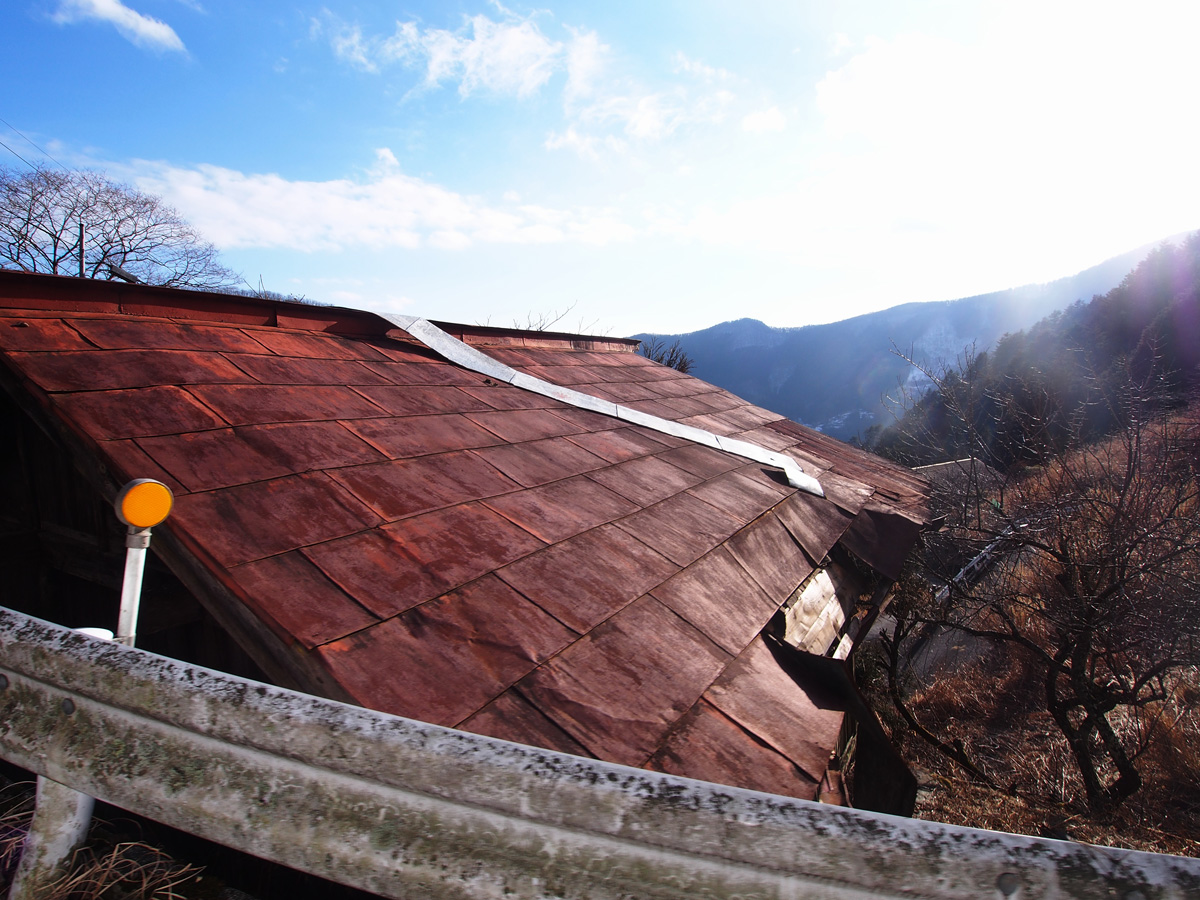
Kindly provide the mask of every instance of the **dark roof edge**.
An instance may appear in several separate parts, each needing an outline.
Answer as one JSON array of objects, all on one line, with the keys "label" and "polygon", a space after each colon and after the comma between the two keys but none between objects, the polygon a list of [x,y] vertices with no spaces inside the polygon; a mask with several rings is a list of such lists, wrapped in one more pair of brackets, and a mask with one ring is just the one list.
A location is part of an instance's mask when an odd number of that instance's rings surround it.
[{"label": "dark roof edge", "polygon": [[[47,310],[114,313],[217,322],[236,325],[259,325],[306,329],[353,337],[383,336],[396,327],[380,314],[366,310],[279,299],[270,299],[227,292],[165,287],[97,279],[0,269],[0,299],[47,302]],[[475,326],[441,322],[437,325],[467,343],[529,347],[544,347],[635,352],[640,342],[633,339]]]},{"label": "dark roof edge", "polygon": [[466,343],[477,346],[492,346],[545,347],[560,348],[565,344],[574,349],[614,350],[635,353],[642,341],[631,338],[618,338],[606,336],[593,336],[562,332],[539,331],[450,323],[434,320],[427,320],[442,330]]}]

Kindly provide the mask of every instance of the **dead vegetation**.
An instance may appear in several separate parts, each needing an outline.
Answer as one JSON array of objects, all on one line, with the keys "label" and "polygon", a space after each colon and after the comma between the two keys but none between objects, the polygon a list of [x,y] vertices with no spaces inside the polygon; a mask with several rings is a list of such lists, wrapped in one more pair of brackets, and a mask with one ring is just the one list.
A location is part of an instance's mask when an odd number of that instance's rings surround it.
[{"label": "dead vegetation", "polygon": [[[901,715],[889,695],[886,653],[879,646],[864,646],[855,660],[858,678],[898,750],[918,776],[919,789],[914,817],[970,827],[1200,858],[1200,672],[1194,668],[1181,674],[1163,700],[1123,708],[1108,716],[1117,735],[1131,749],[1142,780],[1140,789],[1120,803],[1098,811],[1091,806],[1075,755],[1045,705],[1044,671],[1007,643],[983,643],[940,672],[919,677],[909,671],[902,690],[907,714],[918,723],[916,729]],[[936,735],[939,747],[917,731],[922,727]],[[959,757],[970,762],[977,772],[959,762]]]},{"label": "dead vegetation", "polygon": [[[1055,416],[1026,406],[1041,395],[1019,380],[1011,393],[960,404],[963,380],[945,379],[939,386],[967,445],[984,452],[1004,428],[1018,421],[1017,447],[987,466],[938,470],[932,506],[944,522],[901,583],[892,610],[896,625],[860,666],[881,670],[873,685],[877,702],[906,758],[925,773],[917,814],[946,822],[1166,852],[1200,856],[1200,406],[1176,407],[1154,379],[1137,382],[1130,375],[1114,396],[1098,391],[1073,414]],[[1088,435],[1088,415],[1103,406],[1113,426],[1104,436]]]},{"label": "dead vegetation", "polygon": [[[993,787],[982,783],[915,733],[880,692],[885,686],[885,676],[865,677],[867,690],[902,755],[917,773],[920,784],[915,817],[966,826],[1166,853],[1200,857],[1200,691],[1194,674],[1167,700],[1117,722],[1120,732],[1139,732],[1144,748],[1138,758],[1144,781],[1141,790],[1120,805],[1100,813],[1090,811],[1081,777],[1069,746],[1040,699],[1041,676],[1018,657],[1005,651],[988,653],[975,664],[933,680],[908,695],[908,708],[918,720],[936,728],[940,737],[963,751],[990,778]],[[873,666],[868,655],[858,663],[861,669]]]},{"label": "dead vegetation", "polygon": [[[180,889],[189,886],[196,887],[201,868],[179,862],[161,850],[142,841],[121,839],[112,824],[98,820],[93,823],[87,844],[75,853],[67,871],[47,889],[39,900],[186,900]],[[26,783],[9,784],[0,794],[0,893],[6,895],[20,859],[22,848],[33,813],[33,785]],[[194,898],[199,894],[190,891],[188,896]]]}]

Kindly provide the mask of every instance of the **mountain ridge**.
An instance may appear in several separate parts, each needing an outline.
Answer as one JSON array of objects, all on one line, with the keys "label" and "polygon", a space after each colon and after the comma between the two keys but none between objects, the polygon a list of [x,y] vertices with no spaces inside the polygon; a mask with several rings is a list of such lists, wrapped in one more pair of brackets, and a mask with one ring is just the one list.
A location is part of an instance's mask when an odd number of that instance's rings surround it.
[{"label": "mountain ridge", "polygon": [[1180,239],[1181,234],[1133,249],[1065,278],[952,300],[910,302],[831,323],[776,328],[746,316],[685,334],[637,334],[634,338],[679,344],[693,361],[691,373],[753,402],[841,439],[855,438],[873,424],[887,424],[893,418],[888,409],[897,402],[904,387],[920,389],[923,378],[899,353],[935,367],[953,363],[966,348],[987,349],[1006,333],[1023,330],[1055,311],[1113,289],[1154,247]]}]

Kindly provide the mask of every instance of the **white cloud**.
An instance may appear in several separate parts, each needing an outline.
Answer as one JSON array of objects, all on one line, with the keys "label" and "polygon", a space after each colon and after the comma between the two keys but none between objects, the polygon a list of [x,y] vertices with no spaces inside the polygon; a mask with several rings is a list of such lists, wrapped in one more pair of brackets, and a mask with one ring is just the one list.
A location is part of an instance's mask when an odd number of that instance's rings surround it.
[{"label": "white cloud", "polygon": [[[875,186],[877,216],[948,222],[1045,244],[1038,257],[1060,259],[1062,242],[1118,224],[1157,219],[1166,208],[1194,203],[1197,183],[1188,159],[1197,135],[1192,120],[1179,114],[1181,86],[1200,81],[1200,60],[1187,50],[1187,35],[1195,31],[1167,13],[1163,3],[1139,7],[1137,25],[1113,14],[1074,15],[1083,8],[1038,7],[1037,29],[1019,13],[992,24],[981,41],[971,44],[915,34],[868,42],[865,49],[826,77],[818,87],[818,105],[825,118],[828,149],[854,161],[846,176]],[[1198,25],[1196,12],[1186,13],[1191,25]]]},{"label": "white cloud", "polygon": [[786,119],[780,110],[773,106],[767,109],[754,112],[742,117],[742,130],[752,133],[780,132],[786,127]]},{"label": "white cloud", "polygon": [[572,36],[566,48],[567,81],[564,91],[564,99],[568,107],[577,102],[593,96],[607,67],[610,48],[602,43],[595,32],[568,28]]},{"label": "white cloud", "polygon": [[165,23],[131,9],[118,0],[62,0],[53,17],[54,21],[61,24],[69,24],[86,20],[94,20],[111,23],[122,36],[138,46],[160,51],[186,52],[183,42],[172,28]]},{"label": "white cloud", "polygon": [[582,160],[597,161],[601,158],[600,150],[607,150],[617,156],[628,152],[628,143],[613,135],[600,136],[592,134],[582,134],[572,125],[562,132],[551,132],[544,142],[544,147],[549,150],[573,150]]},{"label": "white cloud", "polygon": [[377,151],[376,163],[363,180],[291,181],[275,174],[252,174],[212,165],[183,168],[164,163],[137,162],[120,173],[146,191],[161,195],[221,249],[284,248],[306,252],[337,251],[360,248],[372,250],[432,248],[455,251],[482,244],[537,244],[567,242],[601,244],[632,239],[634,232],[613,209],[581,207],[557,210],[511,203],[496,205],[402,173],[393,153],[385,148]]},{"label": "white cloud", "polygon": [[727,81],[733,77],[727,70],[710,66],[698,60],[691,59],[682,52],[678,51],[672,56],[673,69],[676,74],[686,74],[706,82]]},{"label": "white cloud", "polygon": [[677,53],[672,57],[673,74],[687,77],[672,84],[648,87],[628,77],[611,72],[610,51],[594,33],[574,31],[568,50],[568,80],[564,93],[564,104],[569,126],[545,142],[548,149],[572,149],[584,159],[598,160],[602,150],[625,154],[631,143],[647,146],[664,142],[689,126],[716,125],[724,122],[736,99],[728,89],[713,85],[733,80],[729,73]]},{"label": "white cloud", "polygon": [[[719,90],[694,95],[683,87],[660,91],[642,91],[631,85],[625,85],[623,89],[615,85],[606,93],[597,95],[592,102],[574,111],[572,124],[563,135],[548,143],[548,147],[570,147],[586,158],[596,158],[595,147],[605,146],[613,150],[623,150],[627,146],[625,138],[644,144],[661,143],[689,125],[719,125],[725,118],[735,99],[731,91]],[[618,129],[625,137],[620,139],[611,132]]]},{"label": "white cloud", "polygon": [[593,135],[584,136],[572,125],[560,133],[551,133],[544,142],[544,146],[549,150],[566,149],[572,150],[584,159],[595,160],[600,157],[597,149],[600,139]]},{"label": "white cloud", "polygon": [[[330,38],[332,47],[337,57],[369,72],[378,72],[378,67],[372,58],[374,51],[364,40],[360,28],[356,26],[342,26]],[[319,23],[314,21],[314,28],[319,28]]]},{"label": "white cloud", "polygon": [[365,36],[360,27],[340,21],[331,12],[313,21],[313,37],[325,35],[338,58],[364,71],[379,72],[391,64],[420,72],[422,90],[454,83],[463,98],[479,93],[526,97],[540,91],[557,75],[566,74],[562,90],[563,126],[550,132],[543,146],[550,150],[567,149],[592,162],[605,154],[625,154],[631,141],[646,144],[662,143],[686,126],[724,123],[736,98],[729,90],[718,85],[732,80],[730,73],[677,53],[673,57],[673,74],[686,76],[685,82],[648,88],[612,71],[611,48],[592,30],[563,26],[568,36],[564,42],[547,37],[532,17],[521,18],[497,4],[502,22],[480,14],[465,19],[458,31],[423,27],[415,21],[399,22],[389,37]]},{"label": "white cloud", "polygon": [[[414,22],[398,22],[394,33],[389,37],[365,37],[358,26],[344,23],[327,13],[326,21],[334,54],[360,69],[375,72],[392,63],[423,71],[423,85],[430,89],[447,82],[457,82],[460,95],[464,97],[480,92],[524,97],[536,92],[564,65],[566,56],[563,44],[548,38],[532,19],[512,18],[498,23],[481,14],[468,18],[458,31],[420,27]],[[325,32],[320,22],[314,22],[314,31]]]},{"label": "white cloud", "polygon": [[854,47],[854,42],[844,33],[839,32],[832,37],[829,41],[829,55],[832,57],[839,57],[844,55]]}]

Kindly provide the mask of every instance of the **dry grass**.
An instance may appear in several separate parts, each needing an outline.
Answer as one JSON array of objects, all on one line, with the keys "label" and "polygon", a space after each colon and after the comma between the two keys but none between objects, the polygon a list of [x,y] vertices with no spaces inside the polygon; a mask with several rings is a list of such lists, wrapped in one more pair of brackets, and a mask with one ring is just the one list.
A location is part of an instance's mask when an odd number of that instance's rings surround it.
[{"label": "dry grass", "polygon": [[[100,836],[110,830],[104,822],[95,822],[90,842],[74,854],[68,871],[46,890],[41,900],[184,900],[184,895],[175,890],[197,879],[201,868],[178,862],[160,850],[141,841],[109,841]],[[33,792],[31,784],[14,784],[0,791],[0,892],[5,894],[20,858],[21,849],[33,814]]]},{"label": "dry grass", "polygon": [[898,748],[922,781],[914,817],[973,827],[1151,851],[1200,857],[1200,682],[1195,675],[1181,684],[1171,699],[1148,710],[1137,720],[1128,718],[1117,723],[1122,731],[1144,735],[1146,748],[1137,760],[1146,784],[1118,809],[1097,816],[1088,812],[1083,786],[1068,746],[1050,716],[1041,706],[1039,677],[1011,655],[993,653],[969,668],[939,679],[910,698],[914,714],[946,740],[958,741],[998,787],[993,789],[972,781],[961,769],[906,728],[881,694],[874,701]]},{"label": "dry grass", "polygon": [[7,894],[7,885],[19,861],[22,847],[32,813],[34,803],[32,785],[4,785],[0,792],[0,888]]},{"label": "dry grass", "polygon": [[179,863],[161,851],[142,842],[122,842],[98,851],[86,848],[76,853],[69,871],[51,886],[46,900],[102,900],[117,897],[141,900],[185,900],[175,889],[192,881],[200,870],[194,866]]}]

